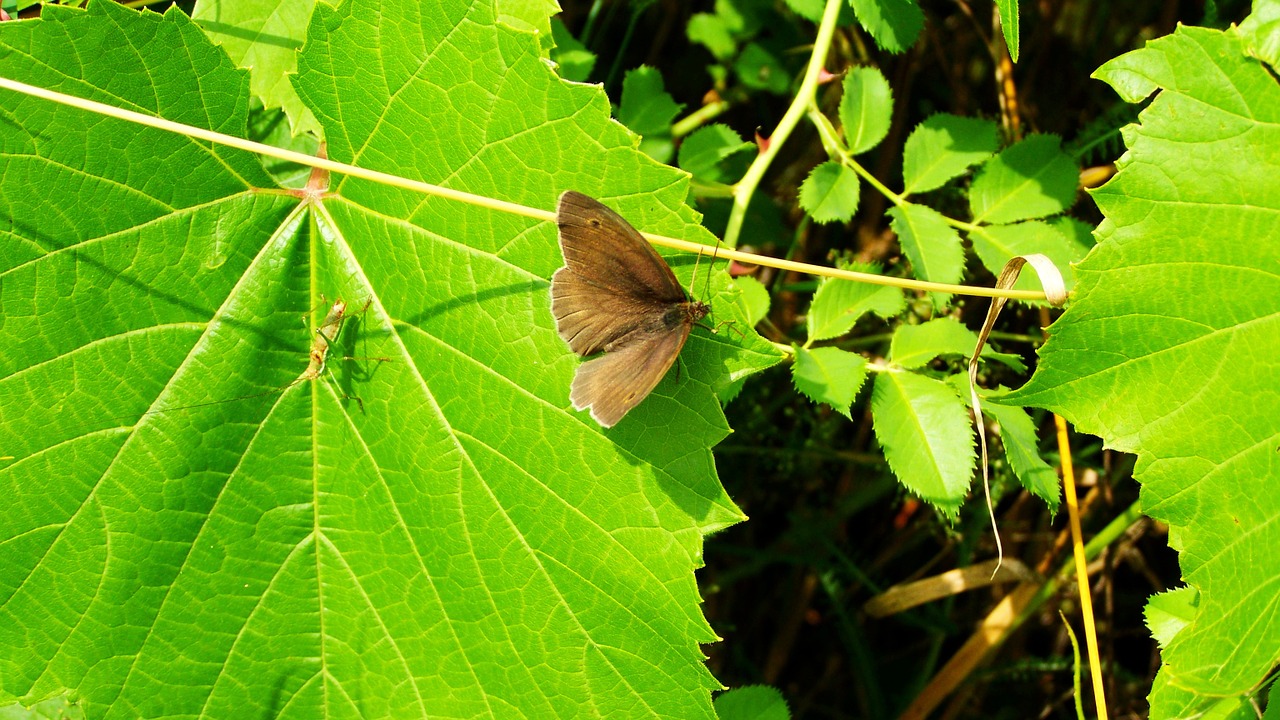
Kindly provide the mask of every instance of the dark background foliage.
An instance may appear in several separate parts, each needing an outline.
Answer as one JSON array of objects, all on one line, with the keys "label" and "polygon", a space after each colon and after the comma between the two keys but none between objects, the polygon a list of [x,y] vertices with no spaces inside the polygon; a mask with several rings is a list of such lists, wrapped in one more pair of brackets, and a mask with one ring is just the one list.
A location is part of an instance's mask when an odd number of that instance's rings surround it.
[{"label": "dark background foliage", "polygon": [[[868,600],[888,587],[993,557],[996,552],[981,495],[975,494],[953,526],[901,491],[890,473],[871,431],[866,389],[853,408],[854,422],[795,393],[785,367],[754,378],[726,410],[735,433],[716,450],[721,480],[751,519],[709,540],[701,578],[707,616],[725,641],[707,648],[712,670],[728,687],[767,682],[783,690],[797,718],[896,717],[919,695],[1010,586],[995,586],[956,595],[883,619],[872,619],[861,609]],[[1021,2],[1021,56],[1010,77],[1017,106],[1001,113],[992,2],[924,0],[925,30],[907,53],[884,53],[855,23],[841,26],[825,67],[835,74],[852,65],[875,64],[891,82],[895,98],[894,124],[886,141],[861,160],[891,188],[900,186],[901,146],[912,127],[935,111],[1002,119],[1006,139],[1032,132],[1057,133],[1082,169],[1109,165],[1124,151],[1118,130],[1138,113],[1089,75],[1104,62],[1174,30],[1178,23],[1223,27],[1248,13],[1248,3],[1076,0]],[[747,138],[770,132],[791,98],[715,79],[712,54],[685,35],[691,15],[716,11],[714,2],[563,2],[565,24],[599,56],[590,81],[603,83],[617,104],[625,71],[644,63],[659,70],[670,93],[691,113],[713,98],[731,101],[729,110],[716,118]],[[1147,596],[1179,584],[1179,570],[1162,526],[1144,520],[1105,551],[1090,569],[1111,717],[1146,717],[1146,694],[1160,662],[1157,649],[1142,621]],[[1069,582],[947,699],[936,717],[1074,718],[1071,647],[1058,609],[1081,631],[1076,587]],[[885,200],[865,185],[859,213],[849,225],[811,225],[795,204],[798,185],[812,167],[826,159],[816,133],[802,123],[760,187],[761,218],[746,240],[765,253],[826,264],[838,256],[897,264],[899,251],[884,216]],[[1065,509],[1054,516],[1009,480],[998,450],[993,455],[998,517],[1007,554],[1036,570],[1055,568],[1070,555]],[[1109,453],[1092,437],[1073,436],[1086,536],[1137,500],[1131,458]],[[814,285],[807,276],[764,276],[774,303],[762,331],[783,343],[803,336],[802,318]],[[778,0],[757,40],[772,50],[793,77],[802,72],[815,27]],[[1010,350],[1033,362],[1042,319],[1038,309],[1009,307],[998,327]],[[889,342],[885,326],[864,320],[844,347],[882,358]],[[1056,464],[1052,416],[1037,413],[1044,457]],[[969,327],[980,325],[986,302],[959,301]],[[934,205],[963,217],[959,195],[943,188]],[[1072,214],[1093,225],[1102,218],[1083,193]],[[829,83],[818,92],[833,117],[840,83]],[[975,262],[965,282],[991,284],[992,278]],[[698,198],[715,230],[716,202]],[[1011,375],[988,380],[1016,386],[1026,380]],[[926,317],[931,305],[922,298],[913,308]]]}]

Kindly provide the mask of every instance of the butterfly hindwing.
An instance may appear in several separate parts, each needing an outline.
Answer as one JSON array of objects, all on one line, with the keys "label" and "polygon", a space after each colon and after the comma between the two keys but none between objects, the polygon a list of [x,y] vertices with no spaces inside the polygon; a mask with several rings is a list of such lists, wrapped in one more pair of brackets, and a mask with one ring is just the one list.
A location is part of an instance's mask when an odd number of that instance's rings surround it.
[{"label": "butterfly hindwing", "polygon": [[571,387],[570,399],[574,408],[580,410],[590,408],[592,417],[603,427],[611,427],[653,390],[675,361],[691,331],[691,324],[683,324],[667,334],[650,334],[639,341],[584,363],[578,368]]}]

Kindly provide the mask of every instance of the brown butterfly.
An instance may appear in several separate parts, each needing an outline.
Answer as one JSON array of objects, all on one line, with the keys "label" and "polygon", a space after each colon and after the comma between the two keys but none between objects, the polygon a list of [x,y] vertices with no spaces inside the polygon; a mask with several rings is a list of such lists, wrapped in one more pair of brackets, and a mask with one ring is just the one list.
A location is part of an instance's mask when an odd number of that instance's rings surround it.
[{"label": "brown butterfly", "polygon": [[551,282],[552,310],[559,334],[579,357],[605,353],[578,366],[569,397],[575,410],[590,408],[592,417],[603,427],[613,426],[652,391],[676,360],[695,323],[711,311],[706,303],[690,300],[667,264],[643,237],[618,214],[591,197],[570,190],[561,195],[557,211],[558,237],[566,264],[554,274]]}]

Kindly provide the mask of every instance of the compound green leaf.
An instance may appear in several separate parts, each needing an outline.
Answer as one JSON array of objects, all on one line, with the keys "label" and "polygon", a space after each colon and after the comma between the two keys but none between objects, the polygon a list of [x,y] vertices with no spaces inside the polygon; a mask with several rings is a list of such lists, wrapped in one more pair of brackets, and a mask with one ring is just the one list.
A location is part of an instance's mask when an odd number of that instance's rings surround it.
[{"label": "compound green leaf", "polygon": [[550,52],[550,57],[558,66],[558,70],[563,78],[583,83],[588,79],[595,65],[597,57],[573,35],[559,18],[551,18],[551,29],[554,46]]},{"label": "compound green leaf", "polygon": [[960,175],[971,166],[988,159],[998,148],[997,125],[992,121],[940,113],[931,116],[922,122],[912,131],[905,144],[903,162],[904,194],[924,192],[940,187],[949,180]]},{"label": "compound green leaf", "polygon": [[[557,336],[549,309],[548,277],[562,262],[551,224],[344,176],[312,178],[325,192],[282,190],[253,155],[4,92],[0,144],[0,417],[0,492],[8,499],[0,524],[0,699],[30,703],[71,691],[94,716],[525,717],[712,717],[712,689],[699,644],[712,641],[693,576],[705,534],[742,518],[717,481],[709,448],[728,432],[715,394],[779,356],[756,335],[694,330],[675,373],[616,427],[605,431],[568,405],[568,384],[579,361]],[[642,229],[701,242],[713,241],[687,206],[688,176],[643,157],[598,88],[565,82],[549,67],[536,37],[501,24],[486,3],[347,0],[336,9],[318,3],[300,54],[294,88],[324,128],[329,158],[545,209],[569,187],[601,197]],[[47,6],[39,20],[0,24],[0,75],[239,136],[246,134],[251,80],[182,13],[137,12],[100,0],[83,11]],[[341,297],[350,310],[317,379],[305,374],[319,319]],[[710,299],[718,316],[742,321],[719,272]],[[687,284],[696,261],[681,255],[672,265]]]},{"label": "compound green leaf", "polygon": [[975,222],[1001,224],[1042,217],[1063,212],[1072,205],[1078,184],[1078,169],[1072,159],[1060,150],[1060,141],[1056,136],[1043,134],[1031,136],[1009,147],[984,164],[970,188],[970,202]]},{"label": "compound green leaf", "polygon": [[945,515],[954,519],[968,491],[975,464],[973,434],[966,406],[946,383],[903,370],[889,370],[878,374],[874,380],[871,404],[875,434],[895,475],[906,488],[934,506]]},{"label": "compound green leaf", "polygon": [[1111,448],[1136,453],[1143,511],[1169,524],[1185,581],[1200,594],[1193,620],[1167,643],[1151,700],[1153,717],[1196,717],[1220,699],[1245,697],[1271,671],[1280,653],[1280,617],[1273,612],[1280,575],[1271,559],[1280,543],[1280,497],[1274,492],[1280,468],[1280,317],[1275,300],[1280,292],[1280,132],[1280,91],[1269,69],[1248,55],[1235,33],[1181,26],[1175,33],[1108,63],[1096,74],[1132,102],[1159,91],[1136,125],[1126,129],[1127,150],[1115,178],[1093,194],[1106,218],[1098,231],[1099,243],[1076,268],[1075,301],[1050,332],[1037,373],[1013,398],[1061,413],[1084,431],[1100,435]]},{"label": "compound green leaf", "polygon": [[838,111],[849,151],[856,155],[871,149],[881,142],[888,132],[892,117],[893,101],[891,88],[881,72],[875,67],[862,66],[853,68],[847,73],[843,81],[843,93]]},{"label": "compound green leaf", "polygon": [[736,181],[745,169],[745,162],[740,170],[731,166],[731,159],[743,157],[757,148],[754,144],[743,141],[735,131],[723,124],[712,123],[693,132],[681,142],[678,157],[679,166],[701,181],[720,183]]},{"label": "compound green leaf", "polygon": [[1043,460],[1039,452],[1037,435],[1034,424],[1024,408],[1001,405],[997,402],[987,402],[982,405],[983,412],[998,422],[1000,438],[1015,476],[1027,491],[1045,501],[1051,513],[1056,513],[1061,500],[1060,483],[1057,472]]},{"label": "compound green leaf", "polygon": [[733,282],[739,291],[739,303],[742,307],[748,324],[753,327],[767,316],[771,303],[771,299],[768,289],[756,278],[748,275],[734,278]]},{"label": "compound green leaf", "polygon": [[642,65],[627,72],[623,84],[621,99],[617,113],[617,120],[642,137],[640,148],[649,156],[660,162],[668,162],[675,151],[671,135],[671,123],[682,108],[665,89],[662,76],[656,69]]},{"label": "compound green leaf", "polygon": [[815,402],[827,404],[850,419],[850,408],[867,375],[867,360],[862,355],[832,347],[809,349],[795,346],[795,361],[792,367],[793,382],[798,390]]}]

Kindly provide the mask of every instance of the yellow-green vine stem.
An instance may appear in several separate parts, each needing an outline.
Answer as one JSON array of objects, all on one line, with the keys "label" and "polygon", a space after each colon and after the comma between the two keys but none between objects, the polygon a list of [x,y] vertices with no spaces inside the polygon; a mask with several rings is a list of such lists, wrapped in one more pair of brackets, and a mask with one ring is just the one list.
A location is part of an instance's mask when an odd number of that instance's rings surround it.
[{"label": "yellow-green vine stem", "polygon": [[848,0],[827,0],[806,72],[791,104],[771,135],[767,149],[757,156],[735,187],[734,201],[725,233],[724,242],[729,248],[736,247],[748,205],[765,173],[787,139],[805,113],[815,93],[832,41],[840,8]]}]

